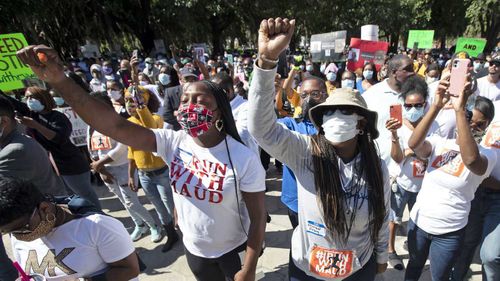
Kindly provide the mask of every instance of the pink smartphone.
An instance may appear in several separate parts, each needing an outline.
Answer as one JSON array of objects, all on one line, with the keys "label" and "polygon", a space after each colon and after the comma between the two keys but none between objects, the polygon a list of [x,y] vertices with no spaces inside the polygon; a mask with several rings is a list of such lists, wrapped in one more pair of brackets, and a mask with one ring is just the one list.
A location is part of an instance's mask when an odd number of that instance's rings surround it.
[{"label": "pink smartphone", "polygon": [[449,93],[453,96],[458,97],[462,92],[467,79],[468,68],[470,63],[470,59],[456,59],[452,62],[452,67],[450,81],[450,85],[448,89]]}]

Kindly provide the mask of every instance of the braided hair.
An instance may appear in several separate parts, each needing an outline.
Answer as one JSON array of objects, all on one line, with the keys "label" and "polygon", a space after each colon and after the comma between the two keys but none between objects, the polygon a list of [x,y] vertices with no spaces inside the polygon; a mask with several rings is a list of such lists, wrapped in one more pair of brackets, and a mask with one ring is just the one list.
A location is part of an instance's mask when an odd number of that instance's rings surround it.
[{"label": "braided hair", "polygon": [[222,115],[223,127],[223,132],[229,135],[234,139],[244,145],[243,141],[241,139],[237,130],[235,121],[232,112],[229,100],[228,99],[227,94],[224,89],[223,89],[217,84],[213,82],[207,80],[203,80],[199,82],[201,82],[207,87],[214,96],[216,100],[217,105]]}]

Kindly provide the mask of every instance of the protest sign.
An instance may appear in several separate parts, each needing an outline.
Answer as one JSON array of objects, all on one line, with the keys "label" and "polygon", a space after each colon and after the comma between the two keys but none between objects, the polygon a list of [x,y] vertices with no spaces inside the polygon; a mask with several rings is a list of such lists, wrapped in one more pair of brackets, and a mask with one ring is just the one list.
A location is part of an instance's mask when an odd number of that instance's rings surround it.
[{"label": "protest sign", "polygon": [[358,38],[351,38],[350,49],[348,57],[347,66],[348,70],[353,71],[359,68],[363,68],[364,65],[369,62],[374,62],[378,71],[381,66],[384,62],[385,56],[387,52],[389,46],[388,42],[378,41],[365,41]]},{"label": "protest sign", "polygon": [[167,50],[165,46],[164,41],[163,39],[155,39],[154,42],[156,53],[161,53],[166,54],[167,52]]},{"label": "protest sign", "polygon": [[86,45],[80,47],[80,50],[82,54],[85,58],[97,58],[101,56],[101,54],[99,50],[99,48],[96,44],[92,44],[91,42],[87,40],[86,43]]},{"label": "protest sign", "polygon": [[469,56],[473,57],[477,57],[480,53],[482,53],[486,44],[486,40],[481,38],[467,38],[461,37],[457,39],[456,48],[456,53],[463,51],[469,54]]},{"label": "protest sign", "polygon": [[206,44],[204,43],[197,43],[192,45],[193,55],[193,57],[203,63],[206,63],[204,54],[209,52]]},{"label": "protest sign", "polygon": [[88,125],[77,115],[71,107],[64,107],[62,108],[56,108],[56,110],[66,115],[66,116],[70,121],[72,125],[72,132],[70,136],[70,139],[73,144],[77,146],[87,146],[87,129]]},{"label": "protest sign", "polygon": [[310,46],[310,50],[313,62],[330,61],[342,61],[346,59],[343,55],[344,49],[346,43],[346,39],[347,31],[338,31],[334,32],[320,34],[316,34],[311,36]]},{"label": "protest sign", "polygon": [[20,33],[15,33],[11,34],[4,34],[0,35],[0,90],[7,91],[24,88],[23,80],[36,77],[28,66],[24,64],[17,58],[16,53],[18,50],[28,45],[24,35]]},{"label": "protest sign", "polygon": [[417,45],[416,45],[418,49],[429,49],[433,47],[434,30],[410,30],[409,33],[408,39],[407,48],[414,48],[416,42]]}]

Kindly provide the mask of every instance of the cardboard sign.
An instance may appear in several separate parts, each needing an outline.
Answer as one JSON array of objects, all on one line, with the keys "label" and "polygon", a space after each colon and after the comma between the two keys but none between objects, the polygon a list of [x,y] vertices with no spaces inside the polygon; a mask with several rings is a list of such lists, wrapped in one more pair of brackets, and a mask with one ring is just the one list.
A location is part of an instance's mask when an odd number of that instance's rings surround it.
[{"label": "cardboard sign", "polygon": [[429,49],[433,47],[434,30],[410,30],[409,33],[408,39],[407,48],[414,48],[416,42],[418,50],[419,49]]},{"label": "cardboard sign", "polygon": [[16,56],[16,52],[28,45],[24,35],[20,33],[15,33],[13,34],[4,34],[0,35],[0,90],[5,91],[9,91],[17,89],[24,88],[23,80],[28,79],[36,78],[36,77],[29,67],[21,62]]},{"label": "cardboard sign", "polygon": [[358,38],[351,38],[350,49],[348,56],[347,67],[349,71],[354,71],[359,68],[363,68],[364,65],[369,62],[374,62],[378,71],[384,62],[385,56],[387,52],[389,46],[389,42],[377,41],[365,41]]},{"label": "cardboard sign", "polygon": [[456,53],[463,51],[469,54],[469,56],[473,57],[477,57],[480,53],[482,53],[484,49],[486,44],[486,40],[481,38],[467,38],[461,37],[457,39],[456,48]]},{"label": "cardboard sign", "polygon": [[312,57],[312,62],[333,61],[345,61],[345,58],[343,54],[346,43],[346,39],[347,31],[338,31],[334,32],[320,34],[316,34],[311,36],[310,46],[310,50]]},{"label": "cardboard sign", "polygon": [[91,42],[87,40],[86,43],[86,45],[80,47],[81,52],[84,57],[87,58],[99,58],[101,55],[99,48],[96,44],[91,44]]},{"label": "cardboard sign", "polygon": [[65,114],[70,121],[72,125],[72,133],[70,139],[73,144],[77,146],[87,146],[87,130],[88,126],[74,111],[71,107],[65,107],[63,108],[56,108],[55,110]]},{"label": "cardboard sign", "polygon": [[156,53],[161,53],[166,54],[167,52],[167,50],[165,46],[164,41],[163,39],[155,39],[154,42],[155,47],[156,51]]}]

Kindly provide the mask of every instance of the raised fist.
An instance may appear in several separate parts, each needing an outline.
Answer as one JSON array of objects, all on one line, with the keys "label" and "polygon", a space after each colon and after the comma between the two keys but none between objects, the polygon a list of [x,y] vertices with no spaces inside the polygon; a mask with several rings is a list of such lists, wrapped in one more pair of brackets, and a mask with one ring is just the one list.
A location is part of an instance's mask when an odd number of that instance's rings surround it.
[{"label": "raised fist", "polygon": [[295,28],[295,20],[283,19],[279,17],[275,19],[272,18],[262,21],[260,25],[258,43],[258,50],[260,58],[264,58],[260,62],[259,66],[263,66],[268,60],[274,61],[277,60],[282,51],[286,49],[289,44]]},{"label": "raised fist", "polygon": [[33,71],[40,79],[45,81],[49,83],[56,83],[65,79],[65,77],[63,65],[56,51],[53,49],[44,45],[32,45],[26,47],[22,49],[17,52],[17,57],[25,64],[29,65]]}]

